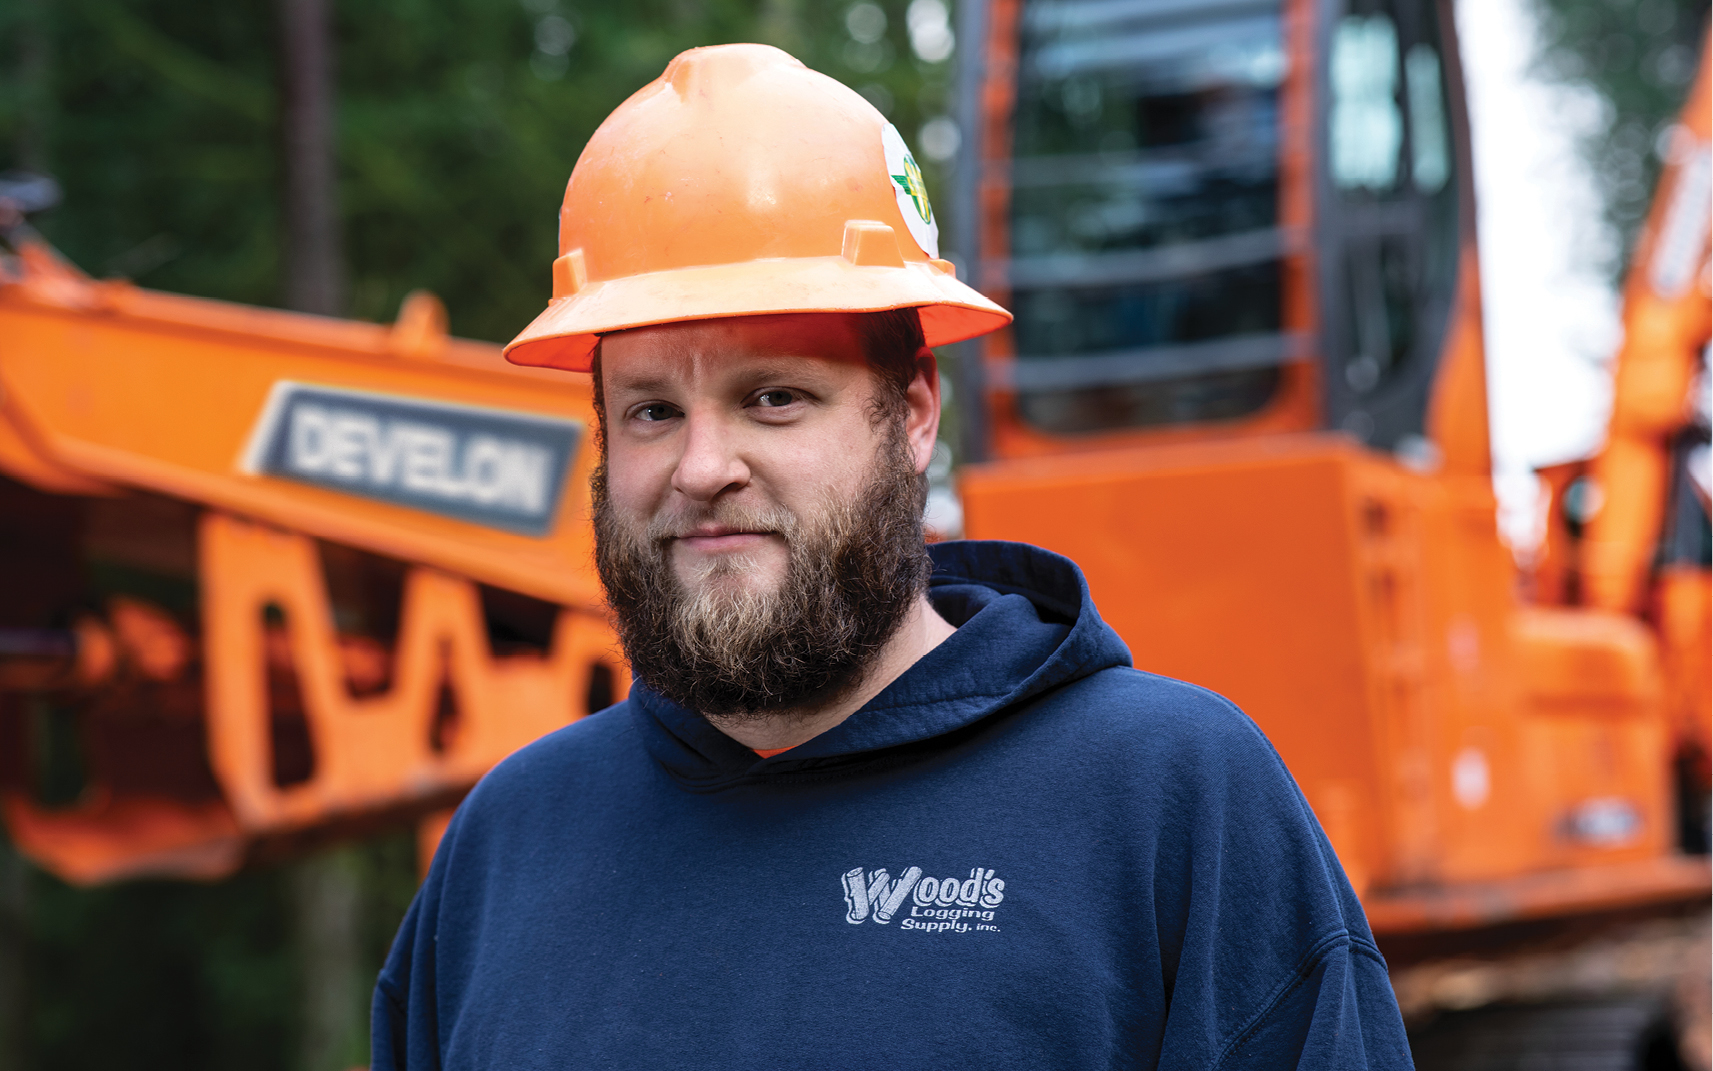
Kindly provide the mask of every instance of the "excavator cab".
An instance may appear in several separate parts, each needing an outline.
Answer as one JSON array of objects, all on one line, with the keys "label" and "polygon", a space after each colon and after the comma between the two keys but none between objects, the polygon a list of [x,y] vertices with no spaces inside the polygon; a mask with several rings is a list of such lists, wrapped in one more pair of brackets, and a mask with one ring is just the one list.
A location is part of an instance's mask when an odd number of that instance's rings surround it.
[{"label": "excavator cab", "polygon": [[988,0],[963,7],[960,39],[984,42],[963,113],[961,262],[1017,321],[957,357],[965,435],[961,487],[967,536],[1024,540],[1064,553],[1082,565],[1103,616],[1130,644],[1137,667],[1205,685],[1232,698],[1262,726],[1305,791],[1380,934],[1393,940],[1706,894],[1707,871],[1676,852],[1667,674],[1650,621],[1634,612],[1525,602],[1517,563],[1498,535],[1491,479],[1468,130],[1451,3],[1437,0],[1232,0]]},{"label": "excavator cab", "polygon": [[992,401],[991,442],[976,445],[981,455],[1011,456],[1137,442],[1178,441],[1333,428],[1383,450],[1428,451],[1427,408],[1449,330],[1470,216],[1464,111],[1447,13],[1431,2],[1357,2],[1328,18],[1313,4],[1265,0],[1226,4],[1084,2],[986,5],[991,56],[1016,55],[989,65],[985,112],[968,115],[970,169],[980,174],[980,228],[969,228],[966,256],[986,285],[1007,297],[1017,321],[979,363]]}]

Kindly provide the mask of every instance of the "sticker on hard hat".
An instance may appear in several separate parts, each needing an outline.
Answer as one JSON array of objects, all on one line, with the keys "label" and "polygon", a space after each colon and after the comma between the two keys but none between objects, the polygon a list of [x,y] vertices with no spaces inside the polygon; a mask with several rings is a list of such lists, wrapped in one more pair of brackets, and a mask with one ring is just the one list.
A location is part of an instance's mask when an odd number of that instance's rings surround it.
[{"label": "sticker on hard hat", "polygon": [[921,170],[896,127],[889,123],[883,129],[882,140],[886,166],[902,216],[916,242],[930,258],[938,258],[938,228]]},{"label": "sticker on hard hat", "polygon": [[485,526],[540,537],[550,532],[583,428],[580,422],[564,418],[283,381],[274,384],[239,465],[243,470],[442,515]]}]

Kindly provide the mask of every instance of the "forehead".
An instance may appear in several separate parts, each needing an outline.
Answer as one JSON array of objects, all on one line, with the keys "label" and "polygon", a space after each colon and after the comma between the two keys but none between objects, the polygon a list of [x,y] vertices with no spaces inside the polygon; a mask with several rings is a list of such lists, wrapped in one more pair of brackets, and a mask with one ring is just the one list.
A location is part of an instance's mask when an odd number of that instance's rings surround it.
[{"label": "forehead", "polygon": [[646,379],[652,385],[663,381],[685,385],[716,380],[760,367],[809,369],[818,365],[828,371],[866,369],[865,351],[855,317],[843,314],[803,314],[688,321],[627,330],[602,336],[601,369],[606,390],[624,389]]}]

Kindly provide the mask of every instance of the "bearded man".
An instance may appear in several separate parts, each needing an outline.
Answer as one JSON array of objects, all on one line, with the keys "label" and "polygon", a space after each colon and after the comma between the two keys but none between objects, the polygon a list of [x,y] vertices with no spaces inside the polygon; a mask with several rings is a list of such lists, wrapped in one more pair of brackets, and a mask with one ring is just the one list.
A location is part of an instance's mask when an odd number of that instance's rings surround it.
[{"label": "bearded man", "polygon": [[553,304],[507,349],[511,360],[592,373],[601,462],[592,483],[597,566],[637,682],[627,700],[527,747],[494,769],[457,812],[375,990],[374,1069],[629,1067],[1409,1067],[1409,1056],[1383,963],[1340,866],[1292,780],[1253,723],[1215,694],[1134,670],[1073,563],[1037,548],[997,543],[923,543],[924,476],[941,416],[934,346],[1001,327],[1009,317],[938,261],[931,207],[901,138],[861,97],[771,48],[731,46],[688,52],[604,122],[579,160],[565,198]]}]

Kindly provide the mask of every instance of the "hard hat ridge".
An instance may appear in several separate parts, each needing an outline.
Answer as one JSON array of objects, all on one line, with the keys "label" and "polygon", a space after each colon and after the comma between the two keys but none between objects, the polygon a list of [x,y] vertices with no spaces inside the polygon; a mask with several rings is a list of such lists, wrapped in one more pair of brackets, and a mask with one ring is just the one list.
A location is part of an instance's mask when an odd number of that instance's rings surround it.
[{"label": "hard hat ridge", "polygon": [[695,319],[797,312],[863,312],[918,307],[929,346],[939,345],[995,330],[1011,319],[1004,310],[957,280],[950,264],[937,256],[937,222],[918,168],[898,132],[859,94],[773,47],[747,44],[697,48],[678,55],[657,78],[614,111],[589,140],[571,176],[560,216],[560,255],[553,265],[554,295],[547,309],[506,348],[509,361],[587,371],[598,334],[651,324]]},{"label": "hard hat ridge", "polygon": [[802,62],[779,48],[763,44],[734,44],[696,47],[680,53],[672,59],[654,85],[671,86],[685,100],[704,99],[723,88],[734,86],[758,71],[774,67],[793,67],[804,70],[808,69]]}]

